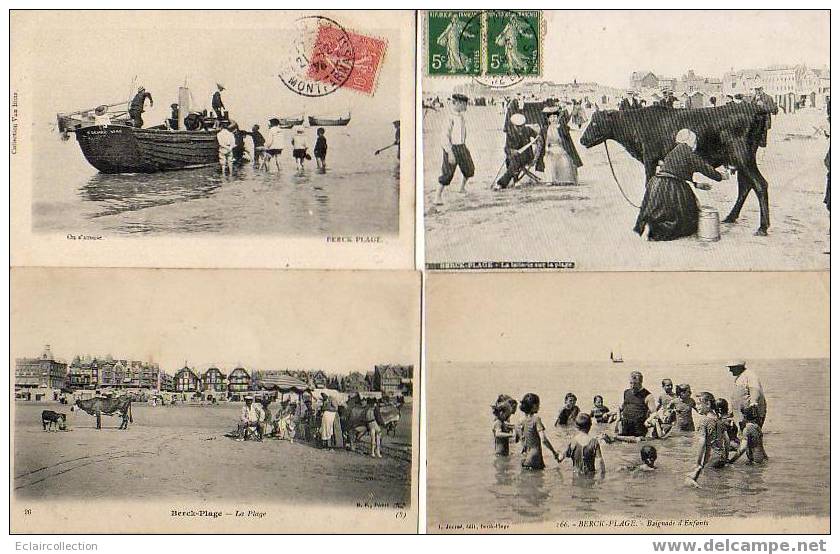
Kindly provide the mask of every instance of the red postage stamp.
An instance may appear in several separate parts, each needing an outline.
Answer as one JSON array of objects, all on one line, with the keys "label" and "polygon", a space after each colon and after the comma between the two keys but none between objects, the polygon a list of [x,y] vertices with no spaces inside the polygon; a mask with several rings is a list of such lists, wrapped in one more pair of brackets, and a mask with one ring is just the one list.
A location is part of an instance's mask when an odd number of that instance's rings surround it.
[{"label": "red postage stamp", "polygon": [[352,55],[352,64],[349,76],[342,84],[341,88],[347,88],[371,95],[375,92],[378,77],[387,49],[387,41],[379,38],[364,35],[331,26],[321,26],[318,31],[316,40],[313,50],[314,54],[310,62],[309,78],[321,80],[324,74],[320,69],[330,60],[324,60],[318,52],[331,52],[337,49],[332,46],[349,39]]}]

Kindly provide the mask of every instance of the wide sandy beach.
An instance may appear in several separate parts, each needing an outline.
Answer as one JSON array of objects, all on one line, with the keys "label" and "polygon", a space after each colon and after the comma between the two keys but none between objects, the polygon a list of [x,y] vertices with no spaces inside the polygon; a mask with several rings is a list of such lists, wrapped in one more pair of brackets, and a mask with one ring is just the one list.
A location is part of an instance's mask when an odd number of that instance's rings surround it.
[{"label": "wide sandy beach", "polygon": [[[426,263],[489,261],[572,261],[578,270],[826,270],[829,266],[829,217],[822,200],[825,190],[824,158],[829,142],[814,127],[827,127],[824,111],[812,108],[774,118],[767,149],[758,149],[758,166],[769,182],[771,224],[768,237],[752,236],[758,227],[758,199],[751,193],[736,224],[722,224],[720,242],[703,242],[694,237],[662,243],[644,241],[632,231],[638,211],[625,201],[612,177],[603,145],[588,150],[578,144],[582,131],[573,127],[572,136],[583,161],[578,187],[523,186],[496,193],[489,188],[503,161],[503,114],[500,106],[469,107],[467,114],[468,144],[475,162],[476,174],[468,185],[468,194],[459,194],[460,172],[445,194],[443,207],[431,206],[441,166],[441,126],[446,116],[446,109],[425,112],[423,124],[426,240]],[[640,204],[644,191],[644,173],[642,164],[632,159],[619,144],[608,142],[617,178],[633,203]],[[701,203],[716,209],[724,219],[737,198],[737,181],[734,176],[728,181],[713,184],[712,191],[695,191]]]},{"label": "wide sandy beach", "polygon": [[[95,430],[95,417],[59,404],[17,402],[14,416],[14,493],[19,499],[112,500],[116,499],[151,500],[168,498],[196,500],[286,502],[313,504],[331,503],[348,505],[360,501],[371,501],[408,504],[410,500],[411,466],[411,403],[404,407],[396,435],[383,438],[383,460],[343,450],[321,450],[308,444],[274,440],[237,442],[223,435],[235,427],[241,404],[209,406],[151,406],[139,403],[133,405],[134,422],[126,432],[118,430],[119,418],[103,417],[103,430]],[[44,408],[68,413],[69,432],[43,432],[39,415]]]}]

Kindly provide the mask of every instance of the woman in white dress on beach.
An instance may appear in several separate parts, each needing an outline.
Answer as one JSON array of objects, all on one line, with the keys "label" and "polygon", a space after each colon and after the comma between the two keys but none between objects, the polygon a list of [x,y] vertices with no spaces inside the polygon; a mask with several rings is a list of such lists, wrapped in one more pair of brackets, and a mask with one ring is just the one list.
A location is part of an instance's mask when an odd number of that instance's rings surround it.
[{"label": "woman in white dress on beach", "polygon": [[578,185],[577,167],[583,166],[571,138],[568,126],[568,117],[565,112],[561,113],[559,107],[547,107],[543,109],[544,121],[542,128],[542,147],[538,157],[536,169],[545,173],[547,185]]}]

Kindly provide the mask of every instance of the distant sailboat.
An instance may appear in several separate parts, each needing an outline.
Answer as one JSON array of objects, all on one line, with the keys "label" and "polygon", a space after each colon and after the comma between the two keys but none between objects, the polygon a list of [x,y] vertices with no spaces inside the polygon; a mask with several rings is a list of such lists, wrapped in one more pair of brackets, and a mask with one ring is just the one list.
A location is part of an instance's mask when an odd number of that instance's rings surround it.
[{"label": "distant sailboat", "polygon": [[613,363],[622,363],[624,362],[623,358],[620,353],[614,353],[612,350],[610,353],[610,358]]}]

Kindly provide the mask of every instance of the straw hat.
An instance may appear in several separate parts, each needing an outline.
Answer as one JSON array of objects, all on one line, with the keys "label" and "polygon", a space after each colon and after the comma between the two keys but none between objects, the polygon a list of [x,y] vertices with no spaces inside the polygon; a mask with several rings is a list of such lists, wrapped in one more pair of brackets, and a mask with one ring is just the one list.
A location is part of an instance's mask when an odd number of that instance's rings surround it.
[{"label": "straw hat", "polygon": [[97,106],[94,113],[99,116],[104,115],[107,111],[107,106],[103,105]]},{"label": "straw hat", "polygon": [[225,90],[225,87],[221,84],[217,82],[216,84],[217,88],[221,91],[221,90]]},{"label": "straw hat", "polygon": [[520,113],[516,113],[512,115],[511,114],[510,121],[513,125],[520,126],[524,124],[525,124],[526,120],[525,116]]},{"label": "straw hat", "polygon": [[731,360],[726,363],[727,368],[731,368],[746,367],[746,363],[745,360],[739,359],[737,360]]}]

